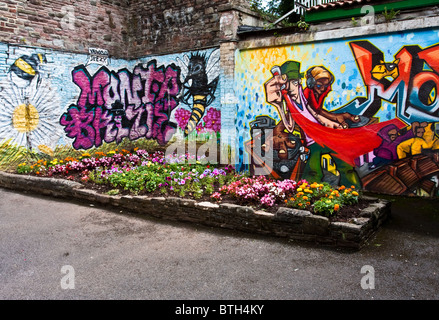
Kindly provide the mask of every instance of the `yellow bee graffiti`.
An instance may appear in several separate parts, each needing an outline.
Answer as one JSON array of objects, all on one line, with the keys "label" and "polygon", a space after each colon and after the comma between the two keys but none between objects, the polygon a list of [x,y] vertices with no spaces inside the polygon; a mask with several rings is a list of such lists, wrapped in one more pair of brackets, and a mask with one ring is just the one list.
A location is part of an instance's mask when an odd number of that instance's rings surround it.
[{"label": "yellow bee graffiti", "polygon": [[182,103],[189,105],[192,97],[192,113],[184,132],[184,135],[187,136],[194,130],[203,117],[207,107],[215,100],[215,93],[219,80],[219,72],[220,50],[214,50],[207,60],[205,54],[192,54],[190,58],[186,55],[184,56],[183,60],[177,58],[177,63],[181,69],[181,76],[183,80],[183,88],[180,94],[179,98]]}]

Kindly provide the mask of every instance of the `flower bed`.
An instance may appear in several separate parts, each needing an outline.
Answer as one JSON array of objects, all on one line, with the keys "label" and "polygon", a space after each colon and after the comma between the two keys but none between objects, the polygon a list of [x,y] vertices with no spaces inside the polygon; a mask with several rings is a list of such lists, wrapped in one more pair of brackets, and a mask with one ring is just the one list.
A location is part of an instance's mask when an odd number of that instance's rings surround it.
[{"label": "flower bed", "polygon": [[0,187],[33,192],[58,197],[85,200],[115,207],[125,208],[133,212],[171,220],[196,222],[205,225],[288,238],[292,240],[303,240],[343,247],[359,249],[365,244],[387,217],[390,210],[389,202],[363,197],[353,187],[349,188],[342,186],[335,188],[327,184],[307,181],[277,180],[265,176],[251,177],[238,173],[230,166],[213,166],[189,155],[165,157],[163,152],[148,152],[141,149],[129,150],[96,151],[92,154],[84,153],[77,158],[71,157],[44,159],[37,160],[32,163],[21,163],[14,174],[0,171]]},{"label": "flower bed", "polygon": [[279,207],[283,207],[307,210],[315,214],[345,221],[355,216],[359,209],[368,204],[360,200],[360,195],[352,185],[349,189],[344,186],[335,188],[325,183],[309,182],[305,180],[298,181],[288,180],[276,180],[265,176],[251,177],[236,172],[232,166],[214,166],[204,162],[202,158],[196,158],[187,154],[179,156],[167,156],[162,152],[156,152],[150,153],[142,149],[135,149],[131,151],[117,149],[105,153],[97,151],[92,154],[85,152],[78,158],[67,157],[63,159],[41,159],[33,163],[21,163],[17,168],[17,174],[29,174],[42,177],[53,177],[77,181],[91,189],[112,195],[129,195],[175,196],[219,203],[233,203],[271,212],[275,212]]}]

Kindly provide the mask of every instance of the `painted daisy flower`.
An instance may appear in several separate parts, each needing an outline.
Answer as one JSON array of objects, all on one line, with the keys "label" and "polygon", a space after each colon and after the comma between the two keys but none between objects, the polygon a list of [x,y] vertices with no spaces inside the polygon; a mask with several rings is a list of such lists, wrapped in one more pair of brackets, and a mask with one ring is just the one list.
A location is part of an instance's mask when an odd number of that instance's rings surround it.
[{"label": "painted daisy flower", "polygon": [[[6,78],[0,82],[0,141],[9,141],[12,145],[25,147],[32,150],[50,154],[56,146],[62,134],[61,128],[58,122],[59,118],[59,113],[60,99],[56,92],[47,79],[40,76],[37,72],[31,77],[26,78],[19,74],[11,67],[11,69]],[[25,66],[25,61],[18,65],[21,67]],[[13,66],[17,66],[17,61]]]}]

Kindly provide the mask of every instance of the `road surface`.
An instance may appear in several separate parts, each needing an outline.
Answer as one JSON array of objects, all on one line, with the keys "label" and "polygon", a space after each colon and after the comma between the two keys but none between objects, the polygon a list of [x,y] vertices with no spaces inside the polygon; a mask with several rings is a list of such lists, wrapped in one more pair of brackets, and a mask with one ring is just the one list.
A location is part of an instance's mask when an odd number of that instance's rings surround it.
[{"label": "road surface", "polygon": [[185,223],[178,223],[137,216],[111,208],[99,207],[87,202],[80,203],[0,189],[0,299],[70,300],[101,299],[134,300],[347,300],[411,299],[439,300],[439,204],[435,202],[412,199],[393,204],[392,219],[383,226],[371,243],[360,251],[350,252],[280,239],[206,227]]}]

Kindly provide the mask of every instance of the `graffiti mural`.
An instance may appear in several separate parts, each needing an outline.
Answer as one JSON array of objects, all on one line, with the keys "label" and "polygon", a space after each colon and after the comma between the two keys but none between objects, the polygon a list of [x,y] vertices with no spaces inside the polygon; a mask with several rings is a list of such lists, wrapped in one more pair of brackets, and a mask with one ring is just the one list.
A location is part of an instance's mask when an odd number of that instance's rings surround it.
[{"label": "graffiti mural", "polygon": [[120,143],[125,136],[134,141],[142,137],[148,139],[155,138],[158,142],[163,144],[168,141],[174,132],[175,126],[170,120],[170,115],[178,104],[176,97],[180,90],[179,71],[175,65],[158,66],[154,59],[144,68],[141,64],[135,67],[132,73],[125,68],[117,72],[111,71],[106,67],[100,68],[92,77],[84,65],[75,68],[72,73],[73,82],[79,87],[81,91],[77,104],[70,106],[62,116],[60,122],[69,138],[74,138],[73,146],[77,149],[87,149],[100,146],[104,143],[116,142]]},{"label": "graffiti mural", "polygon": [[53,155],[57,147],[85,150],[96,148],[108,143],[120,143],[125,139],[130,141],[149,140],[165,145],[174,137],[188,137],[204,141],[212,136],[219,137],[221,128],[221,101],[218,97],[220,90],[220,60],[219,49],[210,49],[130,60],[110,58],[110,53],[105,49],[90,48],[89,55],[26,48],[0,43],[0,142],[13,152],[26,150]]},{"label": "graffiti mural", "polygon": [[[422,44],[405,44],[392,38],[396,35],[373,39],[342,42],[308,44],[299,46],[240,52],[236,77],[238,81],[237,88],[245,87],[248,93],[240,92],[242,103],[251,105],[250,110],[238,106],[238,136],[243,135],[246,139],[240,141],[241,162],[253,173],[256,168],[265,166],[266,171],[275,177],[324,181],[334,185],[354,185],[370,191],[395,194],[438,195],[439,165],[439,42],[428,43],[427,38],[437,38],[437,33],[426,33],[417,37]],[[267,154],[268,150],[272,160],[261,164],[260,154]],[[254,151],[255,142],[261,140],[261,150]],[[414,38],[414,34],[400,36],[408,40]]]},{"label": "graffiti mural", "polygon": [[[193,53],[189,56],[185,54],[183,60],[177,57],[176,61],[162,66],[155,60],[137,64],[132,71],[125,68],[112,72],[107,66],[103,66],[92,75],[84,65],[76,66],[72,72],[72,81],[80,90],[80,94],[75,104],[71,105],[61,117],[60,122],[67,136],[74,140],[72,144],[75,149],[88,149],[101,146],[103,143],[120,142],[125,138],[133,141],[141,138],[152,139],[163,145],[170,141],[178,129],[182,130],[185,136],[189,135],[196,127],[205,130],[220,131],[220,113],[219,108],[206,110],[214,100],[219,78],[219,50],[212,52],[210,58],[206,58],[206,53]],[[187,105],[187,108],[181,107],[177,110],[178,105]]]},{"label": "graffiti mural", "polygon": [[19,56],[10,66],[7,75],[0,83],[0,141],[9,141],[11,145],[25,147],[29,150],[36,150],[51,154],[60,137],[62,132],[57,124],[57,112],[60,102],[59,94],[54,89],[44,70],[44,66],[47,62],[46,55],[39,53],[32,53]]},{"label": "graffiti mural", "polygon": [[219,79],[219,71],[220,51],[216,50],[207,60],[205,55],[196,54],[192,54],[190,58],[186,55],[184,56],[184,60],[178,59],[179,64],[182,70],[183,84],[180,101],[189,106],[192,99],[192,111],[184,131],[185,136],[188,136],[197,126],[204,115],[206,109],[215,99],[215,91],[216,91]]}]

